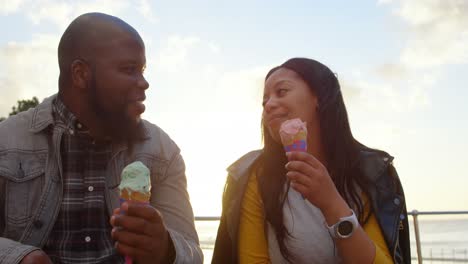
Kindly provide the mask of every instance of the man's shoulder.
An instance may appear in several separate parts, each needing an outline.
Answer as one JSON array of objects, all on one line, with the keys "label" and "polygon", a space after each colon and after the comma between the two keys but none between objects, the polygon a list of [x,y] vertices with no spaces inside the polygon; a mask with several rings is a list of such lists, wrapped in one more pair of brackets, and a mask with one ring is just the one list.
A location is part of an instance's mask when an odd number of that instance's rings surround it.
[{"label": "man's shoulder", "polygon": [[179,153],[180,149],[171,137],[161,128],[158,125],[154,124],[147,120],[142,120],[143,123],[146,130],[146,139],[143,143],[142,147],[148,151],[152,153],[157,153],[157,155],[169,159],[175,154]]},{"label": "man's shoulder", "polygon": [[0,138],[0,146],[3,147],[10,144],[7,143],[13,143],[17,141],[16,139],[27,137],[30,133],[31,122],[35,109],[31,108],[26,111],[13,115],[9,117],[5,120],[0,123],[0,134],[2,135]]},{"label": "man's shoulder", "polygon": [[147,120],[142,119],[143,124],[145,129],[146,129],[146,134],[149,140],[161,143],[163,143],[167,141],[172,141],[171,137],[160,127],[157,125]]},{"label": "man's shoulder", "polygon": [[16,114],[9,117],[5,120],[0,123],[0,132],[3,135],[7,135],[4,133],[10,133],[23,136],[26,134],[37,132],[43,129],[52,123],[52,102],[56,95],[53,95],[49,97],[44,99],[40,104],[25,111]]},{"label": "man's shoulder", "polygon": [[5,120],[1,122],[0,123],[0,130],[3,131],[10,131],[16,129],[14,128],[22,127],[29,128],[35,108],[31,108],[26,111],[13,115],[9,117]]}]

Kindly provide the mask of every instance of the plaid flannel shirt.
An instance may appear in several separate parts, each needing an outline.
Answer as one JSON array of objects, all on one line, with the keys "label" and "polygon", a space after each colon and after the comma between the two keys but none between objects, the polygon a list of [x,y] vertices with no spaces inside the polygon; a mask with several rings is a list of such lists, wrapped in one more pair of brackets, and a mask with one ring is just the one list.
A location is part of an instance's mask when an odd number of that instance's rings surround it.
[{"label": "plaid flannel shirt", "polygon": [[61,151],[63,190],[62,201],[59,214],[45,246],[43,250],[47,253],[54,263],[123,263],[123,259],[116,251],[110,235],[111,231],[104,193],[105,189],[106,170],[110,155],[111,146],[110,141],[95,141],[57,96],[53,108],[56,125],[65,129],[61,142]]}]

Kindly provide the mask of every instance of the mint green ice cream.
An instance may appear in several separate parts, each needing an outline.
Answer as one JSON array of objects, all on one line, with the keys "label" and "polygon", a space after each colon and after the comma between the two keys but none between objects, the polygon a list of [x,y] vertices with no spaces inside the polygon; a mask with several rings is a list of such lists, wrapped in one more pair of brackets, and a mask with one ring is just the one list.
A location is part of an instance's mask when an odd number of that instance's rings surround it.
[{"label": "mint green ice cream", "polygon": [[143,163],[139,161],[135,161],[124,168],[121,175],[121,181],[119,187],[120,192],[125,189],[130,192],[149,193],[151,188],[150,175],[150,171]]}]

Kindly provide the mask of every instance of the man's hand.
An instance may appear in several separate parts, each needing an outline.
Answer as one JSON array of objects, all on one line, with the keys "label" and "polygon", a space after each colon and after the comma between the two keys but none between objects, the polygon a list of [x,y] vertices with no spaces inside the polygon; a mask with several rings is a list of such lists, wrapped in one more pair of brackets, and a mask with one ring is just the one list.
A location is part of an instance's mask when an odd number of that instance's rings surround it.
[{"label": "man's hand", "polygon": [[122,255],[126,255],[130,257],[136,262],[141,264],[148,263],[168,263],[173,262],[174,254],[174,249],[167,230],[165,226],[161,215],[159,211],[150,205],[130,201],[122,204],[121,208],[115,210],[110,222],[113,227],[112,232],[112,237],[116,242],[116,248]]},{"label": "man's hand", "polygon": [[52,262],[45,252],[44,252],[41,250],[34,250],[28,254],[21,260],[20,264],[52,264]]}]

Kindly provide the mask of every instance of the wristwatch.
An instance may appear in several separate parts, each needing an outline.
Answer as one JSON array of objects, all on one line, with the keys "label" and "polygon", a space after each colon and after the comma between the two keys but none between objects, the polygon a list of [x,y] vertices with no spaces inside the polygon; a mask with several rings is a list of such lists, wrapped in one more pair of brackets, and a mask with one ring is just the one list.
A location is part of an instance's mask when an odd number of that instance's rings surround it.
[{"label": "wristwatch", "polygon": [[359,224],[358,220],[353,210],[351,210],[352,214],[352,215],[340,218],[338,222],[335,224],[331,226],[329,226],[325,223],[331,236],[334,238],[342,239],[349,238],[354,232],[358,226]]}]

